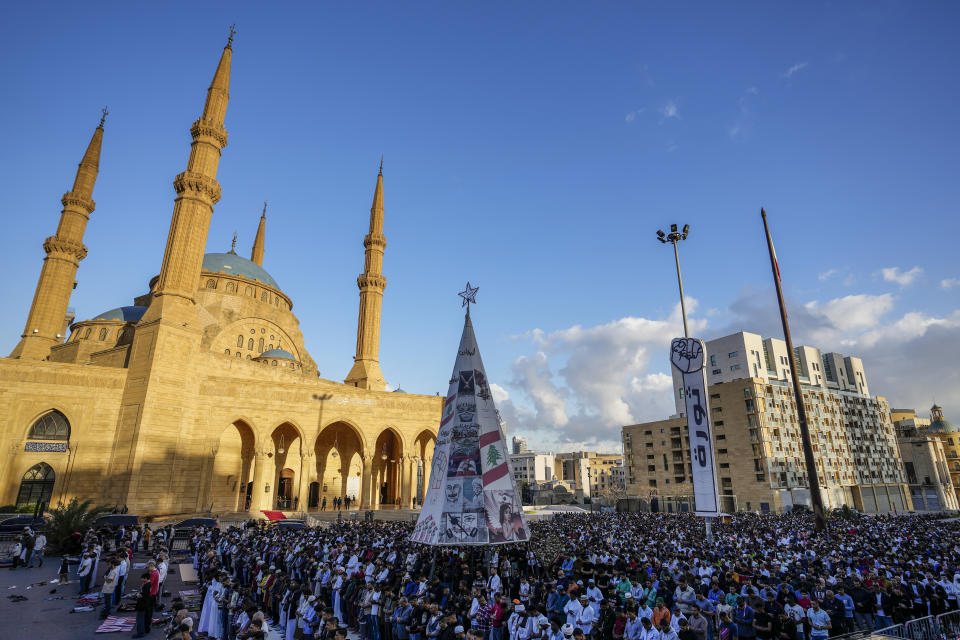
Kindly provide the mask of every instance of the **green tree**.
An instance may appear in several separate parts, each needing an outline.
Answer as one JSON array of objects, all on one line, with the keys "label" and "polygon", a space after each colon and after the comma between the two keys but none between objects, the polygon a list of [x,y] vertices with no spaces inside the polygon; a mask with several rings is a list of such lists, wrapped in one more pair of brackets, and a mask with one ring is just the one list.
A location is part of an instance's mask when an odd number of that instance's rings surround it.
[{"label": "green tree", "polygon": [[487,459],[487,464],[490,466],[494,466],[498,464],[502,458],[502,456],[498,449],[493,444],[488,448]]},{"label": "green tree", "polygon": [[55,551],[64,552],[70,551],[72,536],[74,532],[84,533],[93,523],[98,516],[110,509],[104,506],[92,507],[92,500],[85,500],[81,502],[78,498],[73,498],[67,505],[58,507],[50,511],[50,516],[45,531],[48,539],[48,543]]}]

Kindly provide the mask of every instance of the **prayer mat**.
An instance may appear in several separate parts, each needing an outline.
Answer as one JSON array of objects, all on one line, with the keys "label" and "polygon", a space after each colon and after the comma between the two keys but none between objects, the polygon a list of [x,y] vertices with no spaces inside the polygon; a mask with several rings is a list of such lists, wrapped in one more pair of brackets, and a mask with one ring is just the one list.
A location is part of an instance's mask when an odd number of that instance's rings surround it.
[{"label": "prayer mat", "polygon": [[96,629],[96,633],[100,633],[119,632],[123,631],[128,632],[134,629],[136,622],[135,618],[128,617],[108,616],[100,626]]},{"label": "prayer mat", "polygon": [[198,576],[196,571],[191,564],[178,564],[181,579],[183,583],[198,583]]}]

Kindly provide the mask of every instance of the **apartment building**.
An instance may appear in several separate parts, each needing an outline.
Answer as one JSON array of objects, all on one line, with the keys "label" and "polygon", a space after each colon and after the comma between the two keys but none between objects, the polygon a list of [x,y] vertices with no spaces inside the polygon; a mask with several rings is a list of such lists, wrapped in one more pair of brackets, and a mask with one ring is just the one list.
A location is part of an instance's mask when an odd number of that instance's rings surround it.
[{"label": "apartment building", "polygon": [[[782,511],[796,504],[811,504],[785,342],[742,332],[707,342],[707,380],[722,510]],[[909,510],[910,498],[888,404],[883,397],[871,397],[861,359],[802,346],[795,348],[803,396],[824,504],[829,508],[847,505],[870,513]],[[647,499],[657,496],[662,511],[692,510],[691,464],[682,383],[675,373],[674,394],[678,418],[622,427],[628,494]]]},{"label": "apartment building", "polygon": [[552,453],[539,453],[531,451],[514,452],[509,457],[509,464],[518,488],[525,482],[529,485],[547,482],[554,480],[555,457]]},{"label": "apartment building", "polygon": [[577,490],[582,490],[585,497],[589,497],[613,487],[614,468],[623,463],[623,456],[619,454],[611,454],[588,451],[575,452],[556,454],[556,461],[557,479],[568,483]]}]

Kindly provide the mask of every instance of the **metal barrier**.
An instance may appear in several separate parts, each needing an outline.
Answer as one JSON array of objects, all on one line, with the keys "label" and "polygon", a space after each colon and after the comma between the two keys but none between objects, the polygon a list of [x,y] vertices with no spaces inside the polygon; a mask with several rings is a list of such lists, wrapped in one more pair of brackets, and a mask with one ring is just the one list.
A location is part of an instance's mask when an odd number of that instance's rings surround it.
[{"label": "metal barrier", "polygon": [[960,636],[960,611],[954,611],[937,616],[937,623],[941,633],[944,637],[950,640],[957,640]]},{"label": "metal barrier", "polygon": [[936,620],[932,615],[927,617],[910,620],[905,623],[905,636],[911,640],[939,640],[939,627]]},{"label": "metal barrier", "polygon": [[0,536],[0,557],[4,557],[12,553],[12,550],[20,534],[16,533],[2,533]]}]

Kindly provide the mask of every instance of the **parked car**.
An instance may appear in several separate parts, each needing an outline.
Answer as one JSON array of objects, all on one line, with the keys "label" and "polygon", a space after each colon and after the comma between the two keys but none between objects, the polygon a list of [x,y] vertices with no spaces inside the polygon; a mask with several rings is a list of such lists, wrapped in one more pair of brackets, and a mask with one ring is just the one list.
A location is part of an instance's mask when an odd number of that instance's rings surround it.
[{"label": "parked car", "polygon": [[174,529],[189,529],[198,527],[217,528],[219,525],[217,520],[213,518],[201,517],[197,517],[184,520],[174,525]]},{"label": "parked car", "polygon": [[136,527],[140,525],[139,516],[128,514],[107,514],[97,518],[94,523],[94,527],[110,526],[111,527]]},{"label": "parked car", "polygon": [[0,533],[18,533],[22,532],[24,528],[30,526],[34,531],[45,526],[47,522],[46,518],[42,517],[35,518],[31,515],[25,515],[5,519],[0,524]]}]

